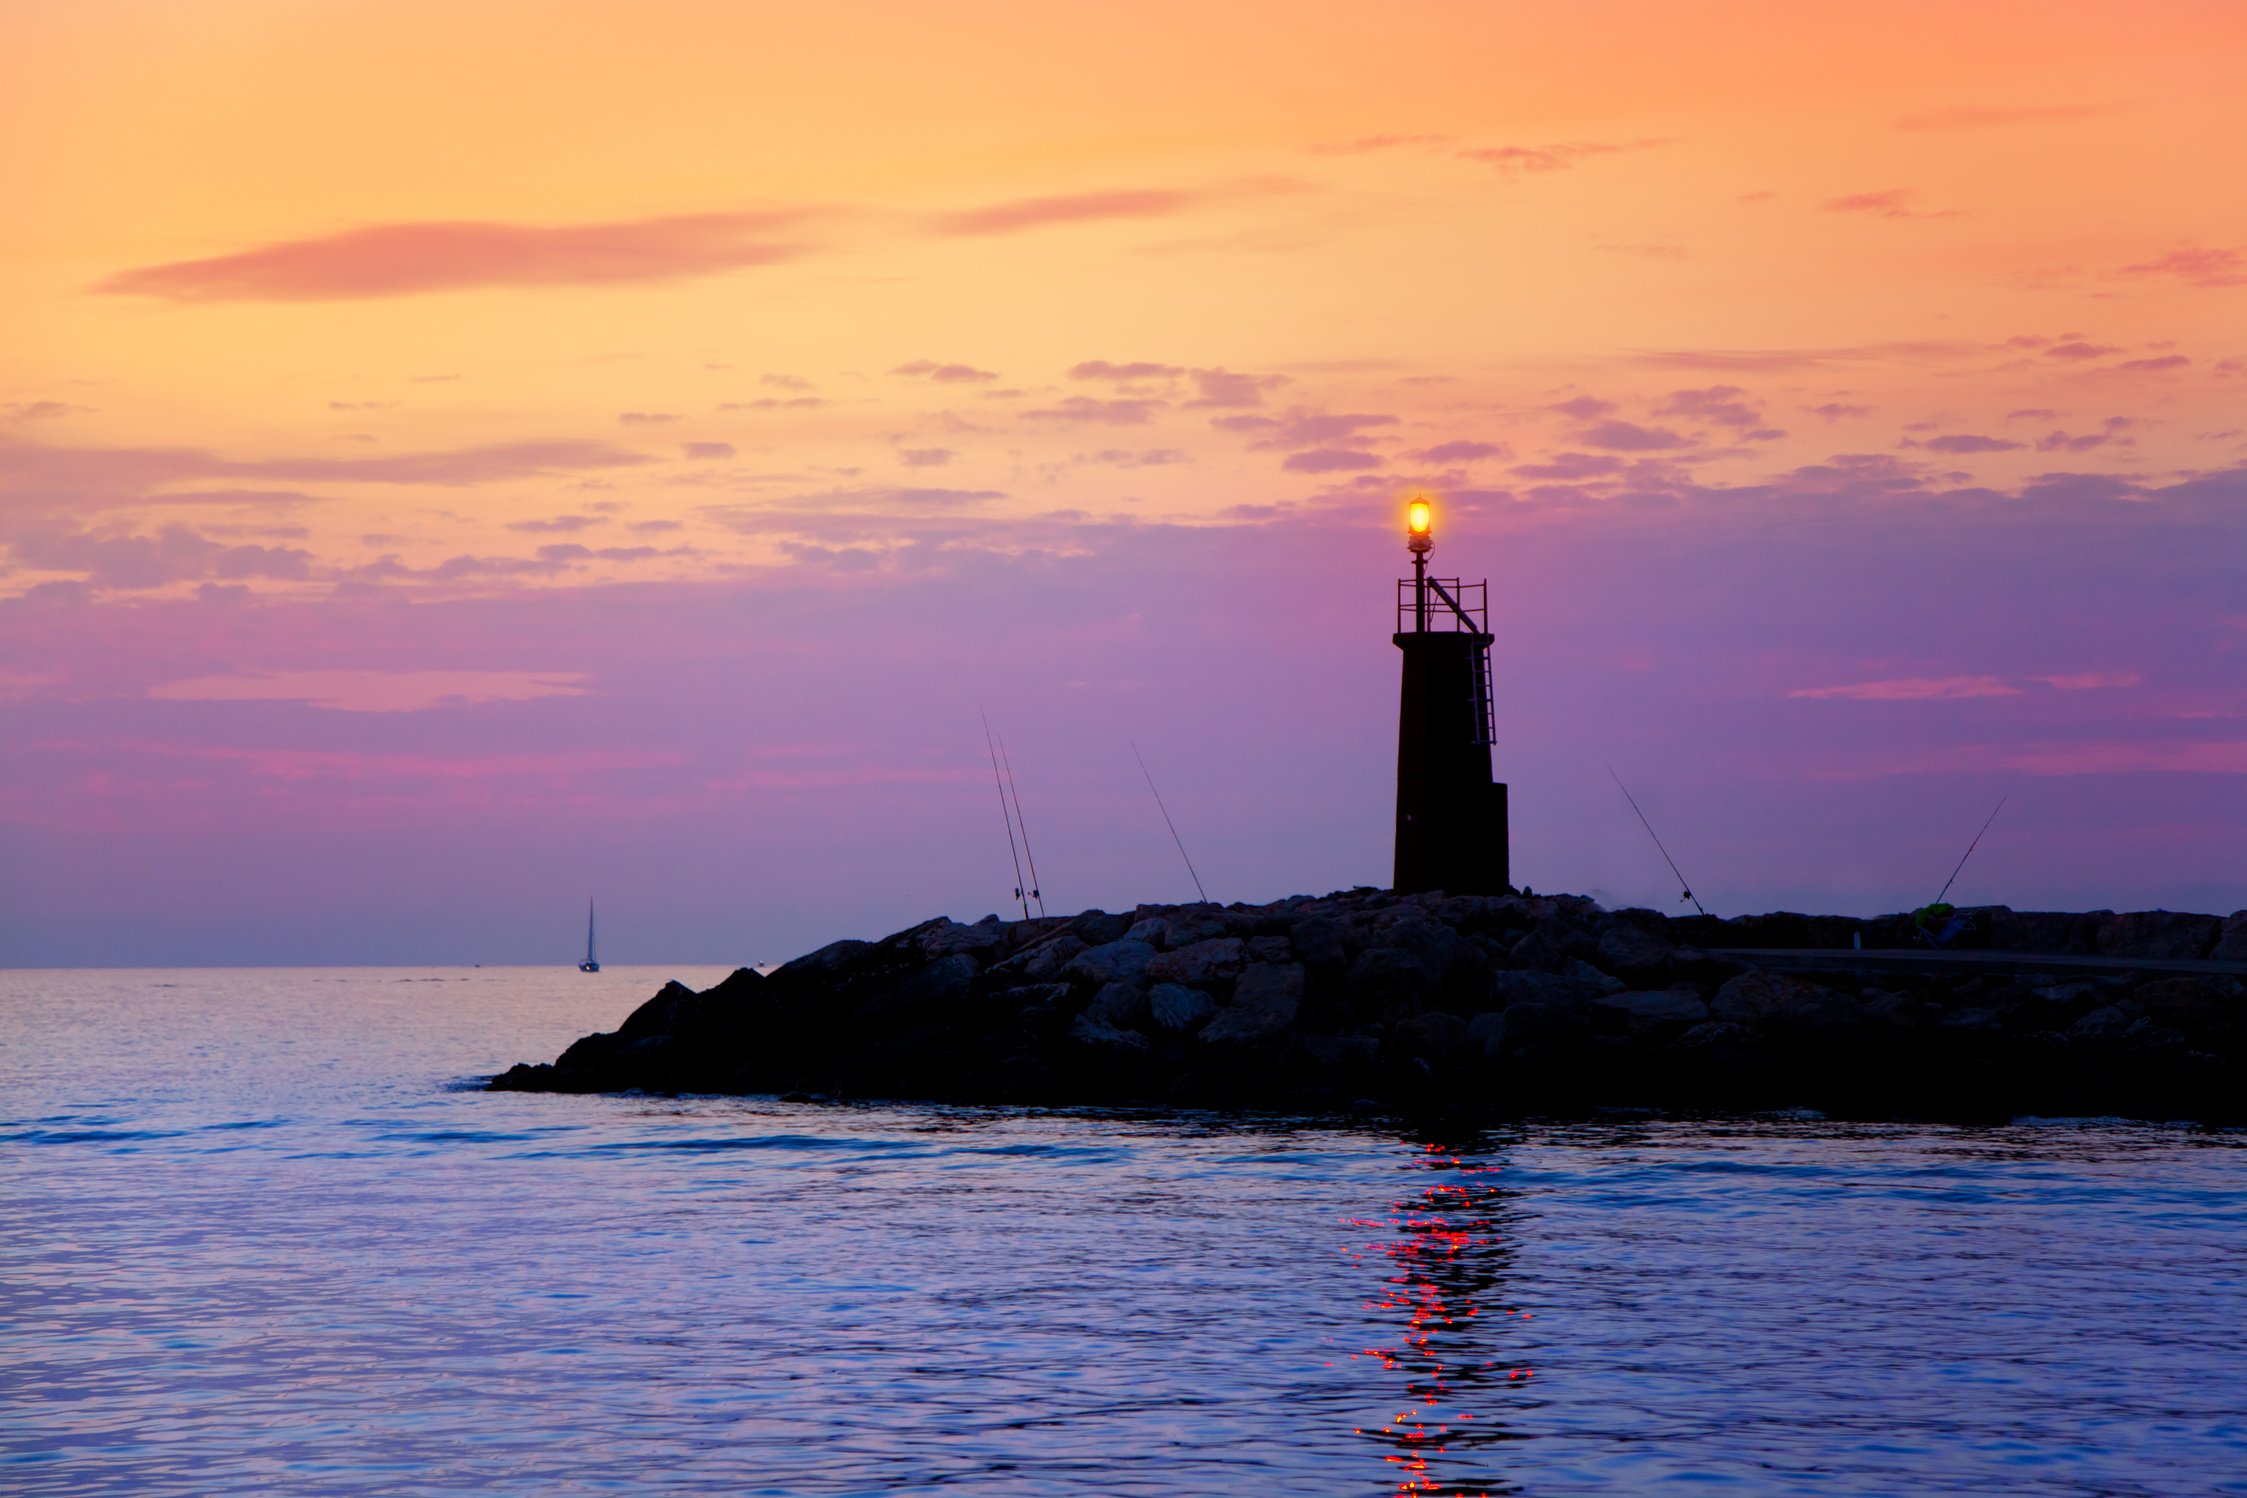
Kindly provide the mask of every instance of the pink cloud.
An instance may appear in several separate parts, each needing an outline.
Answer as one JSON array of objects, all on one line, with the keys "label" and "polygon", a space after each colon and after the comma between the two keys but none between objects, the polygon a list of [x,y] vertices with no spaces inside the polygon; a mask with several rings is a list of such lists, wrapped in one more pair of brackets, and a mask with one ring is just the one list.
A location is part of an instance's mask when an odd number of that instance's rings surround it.
[{"label": "pink cloud", "polygon": [[1214,418],[1211,423],[1214,428],[1252,437],[1251,447],[1261,450],[1289,450],[1320,446],[1337,441],[1356,440],[1369,429],[1399,424],[1398,416],[1382,413],[1331,413],[1307,407],[1293,407],[1276,416],[1246,415]]},{"label": "pink cloud", "polygon": [[228,255],[140,267],[120,272],[95,285],[99,294],[148,296],[178,302],[338,300],[393,296],[478,287],[592,285],[664,281],[789,260],[804,247],[769,237],[808,218],[806,209],[768,212],[686,215],[607,223],[543,226],[467,221],[378,224],[325,236],[280,242]]},{"label": "pink cloud", "polygon": [[354,458],[225,459],[202,449],[58,447],[0,442],[0,487],[26,486],[102,490],[132,489],[211,478],[242,477],[355,483],[461,485],[571,471],[632,466],[648,461],[644,455],[603,442],[575,438],[490,444],[466,448]]},{"label": "pink cloud", "polygon": [[1362,471],[1383,466],[1384,461],[1379,455],[1357,450],[1321,448],[1292,453],[1282,462],[1285,471],[1310,473]]},{"label": "pink cloud", "polygon": [[1026,410],[1021,413],[1023,419],[1047,422],[1144,425],[1163,402],[1139,399],[1115,399],[1105,400],[1082,396],[1070,396],[1051,407]]},{"label": "pink cloud", "polygon": [[1587,446],[1610,451],[1648,451],[1668,449],[1686,445],[1686,439],[1665,429],[1648,427],[1622,420],[1606,420],[1594,424],[1576,434],[1576,440]]},{"label": "pink cloud", "polygon": [[1069,378],[1081,380],[1132,381],[1175,378],[1186,374],[1185,367],[1148,361],[1117,363],[1104,360],[1091,360],[1072,366],[1068,372]]},{"label": "pink cloud", "polygon": [[923,359],[913,361],[893,368],[890,373],[913,378],[923,378],[940,383],[985,383],[998,379],[996,372],[981,369],[964,363],[944,363]]},{"label": "pink cloud", "polygon": [[1922,445],[1931,451],[1953,455],[1979,454],[2021,449],[2024,443],[1978,434],[1944,434],[1929,439],[1923,444],[1908,443],[1904,445]]},{"label": "pink cloud", "polygon": [[1328,156],[1349,156],[1413,146],[1433,146],[1451,143],[1456,137],[1439,134],[1375,134],[1344,142],[1314,144],[1306,149],[1312,154]]},{"label": "pink cloud", "polygon": [[1909,189],[1896,188],[1877,191],[1849,194],[1827,200],[1820,206],[1827,211],[1859,213],[1891,219],[1915,219],[1952,217],[1957,216],[1957,210],[1923,210],[1914,205],[1919,194]]},{"label": "pink cloud", "polygon": [[2039,676],[2031,679],[2058,690],[2068,691],[2124,688],[2138,685],[2141,680],[2140,674],[2135,672],[2088,672],[2081,673]]},{"label": "pink cloud", "polygon": [[2247,284],[2247,251],[2231,248],[2189,248],[2174,251],[2155,260],[2123,266],[2123,274],[2142,276],[2173,276],[2191,285],[2208,288],[2223,288]]},{"label": "pink cloud", "polygon": [[529,700],[542,697],[584,695],[583,672],[542,673],[520,671],[353,669],[323,669],[300,671],[254,672],[191,678],[151,687],[149,697],[177,701],[293,701],[320,708],[348,712],[418,712],[434,707]]},{"label": "pink cloud", "polygon": [[935,222],[937,233],[952,236],[978,236],[1011,233],[1050,225],[1101,220],[1162,217],[1183,212],[1201,202],[1203,194],[1185,190],[1141,189],[1024,198],[938,216]]},{"label": "pink cloud", "polygon": [[2019,696],[2021,690],[1993,676],[1951,676],[1930,678],[1900,678],[1833,686],[1797,689],[1786,693],[1789,698],[1867,701],[1912,701],[1957,700]]},{"label": "pink cloud", "polygon": [[1464,149],[1456,153],[1459,157],[1496,167],[1502,175],[1517,177],[1523,174],[1540,174],[1569,169],[1588,158],[1643,150],[1674,143],[1667,139],[1643,139],[1629,142],[1562,142],[1538,147],[1508,146]]}]

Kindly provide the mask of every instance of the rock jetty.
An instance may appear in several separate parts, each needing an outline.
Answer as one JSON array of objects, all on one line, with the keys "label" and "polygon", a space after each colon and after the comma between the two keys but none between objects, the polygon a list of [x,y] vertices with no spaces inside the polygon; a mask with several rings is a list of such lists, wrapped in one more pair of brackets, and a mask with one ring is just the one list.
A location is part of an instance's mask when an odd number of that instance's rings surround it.
[{"label": "rock jetty", "polygon": [[1447,1109],[1495,1117],[1613,1108],[1725,1112],[1807,1107],[1836,1116],[1957,1118],[2106,1114],[2217,1123],[2247,1119],[2247,914],[1973,912],[1975,951],[1948,961],[1901,958],[1910,923],[1781,913],[1726,920],[1604,908],[1582,897],[1404,896],[1367,889],[1256,905],[1164,905],[1025,921],[935,919],[878,941],[839,941],[763,975],[745,968],[703,992],[672,982],[610,1032],[583,1037],[551,1064],[517,1065],[490,1083],[496,1090],[787,1093],[1013,1104],[1257,1107],[1302,1111]]}]

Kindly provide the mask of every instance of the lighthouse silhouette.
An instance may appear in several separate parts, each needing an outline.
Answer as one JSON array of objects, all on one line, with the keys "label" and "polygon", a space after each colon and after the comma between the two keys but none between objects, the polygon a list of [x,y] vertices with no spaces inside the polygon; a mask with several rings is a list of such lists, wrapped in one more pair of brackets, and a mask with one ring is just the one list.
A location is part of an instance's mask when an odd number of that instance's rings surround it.
[{"label": "lighthouse silhouette", "polygon": [[1408,506],[1408,548],[1413,558],[1414,576],[1399,580],[1396,645],[1403,653],[1398,752],[1394,887],[1398,893],[1496,894],[1510,892],[1507,786],[1493,781],[1491,759],[1495,722],[1491,688],[1486,581],[1469,584],[1428,575],[1433,516],[1430,501],[1416,497]]}]

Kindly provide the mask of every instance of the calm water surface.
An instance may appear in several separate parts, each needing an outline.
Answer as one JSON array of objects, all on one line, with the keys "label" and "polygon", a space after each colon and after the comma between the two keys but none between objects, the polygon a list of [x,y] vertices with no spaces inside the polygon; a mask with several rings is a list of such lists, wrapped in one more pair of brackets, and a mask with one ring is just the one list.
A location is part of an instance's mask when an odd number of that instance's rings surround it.
[{"label": "calm water surface", "polygon": [[2076,1121],[1973,1130],[1767,1122],[1547,1126],[1458,1136],[1287,1121],[481,1094],[478,1078],[614,1022],[676,969],[0,972],[0,1490],[19,1494],[696,1493],[1294,1494],[1469,1493],[2247,1493],[2247,1155],[2243,1135]]}]

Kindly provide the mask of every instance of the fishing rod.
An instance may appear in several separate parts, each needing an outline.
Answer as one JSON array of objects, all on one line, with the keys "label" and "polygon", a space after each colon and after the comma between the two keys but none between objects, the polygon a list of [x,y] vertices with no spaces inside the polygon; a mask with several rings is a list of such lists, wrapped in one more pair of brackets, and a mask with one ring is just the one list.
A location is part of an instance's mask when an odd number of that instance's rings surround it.
[{"label": "fishing rod", "polygon": [[1201,903],[1208,904],[1208,897],[1160,794],[1134,741],[1127,740],[1166,823],[1194,882]]},{"label": "fishing rod", "polygon": [[1013,817],[1009,811],[1005,786],[1000,776],[1000,765],[994,737],[989,724],[987,713],[979,705],[979,713],[982,717],[994,774],[994,781],[1002,807],[1002,817],[1005,823],[1017,881],[1013,894],[1021,904],[1024,919],[1029,920],[1029,906],[1023,890],[1021,861],[1016,842]]},{"label": "fishing rod", "polygon": [[1696,910],[1705,917],[1709,914],[1693,894],[1687,881],[1634,798],[1610,764],[1610,774],[1656,845],[1682,888],[1682,900],[1691,902]]},{"label": "fishing rod", "polygon": [[1028,863],[1031,887],[1030,896],[1037,901],[1041,920],[1046,914],[1031,845],[1027,832],[1026,820],[1023,816],[1010,759],[1002,738],[997,741],[1000,757],[1004,763],[1009,793],[1013,796],[1014,818],[1020,829],[1024,855]]},{"label": "fishing rod", "polygon": [[2002,795],[2000,801],[1977,833],[1938,895],[1934,904],[1942,904],[1950,888],[1982,838],[2009,797]]}]

